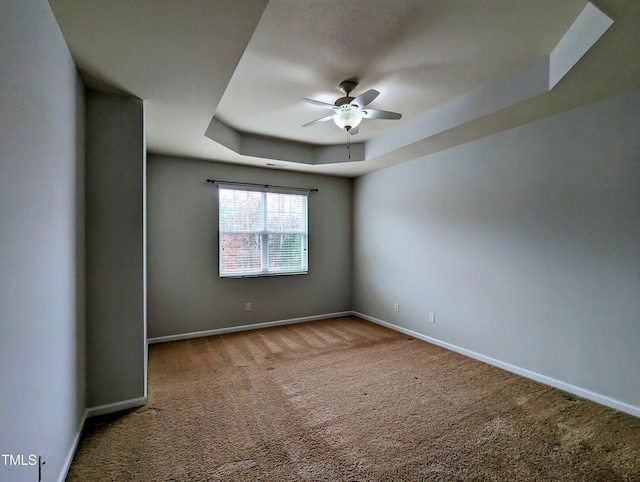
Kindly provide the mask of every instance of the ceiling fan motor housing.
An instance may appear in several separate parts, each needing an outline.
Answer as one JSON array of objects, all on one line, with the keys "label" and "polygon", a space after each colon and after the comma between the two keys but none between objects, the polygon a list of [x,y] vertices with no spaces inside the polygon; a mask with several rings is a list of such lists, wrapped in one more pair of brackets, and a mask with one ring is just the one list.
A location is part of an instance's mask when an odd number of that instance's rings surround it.
[{"label": "ceiling fan motor housing", "polygon": [[334,105],[338,107],[345,105],[347,105],[355,98],[350,96],[346,96],[344,97],[339,98],[335,101]]}]

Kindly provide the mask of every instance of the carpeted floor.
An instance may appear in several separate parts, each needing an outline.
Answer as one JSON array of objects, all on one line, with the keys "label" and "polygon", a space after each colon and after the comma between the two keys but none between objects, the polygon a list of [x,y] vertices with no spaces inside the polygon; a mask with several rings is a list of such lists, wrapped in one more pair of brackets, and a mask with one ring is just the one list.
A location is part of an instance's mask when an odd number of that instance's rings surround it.
[{"label": "carpeted floor", "polygon": [[365,321],[350,317],[160,344],[149,347],[149,404],[133,411],[88,420],[67,481],[488,481],[640,481],[640,419],[599,405]]}]

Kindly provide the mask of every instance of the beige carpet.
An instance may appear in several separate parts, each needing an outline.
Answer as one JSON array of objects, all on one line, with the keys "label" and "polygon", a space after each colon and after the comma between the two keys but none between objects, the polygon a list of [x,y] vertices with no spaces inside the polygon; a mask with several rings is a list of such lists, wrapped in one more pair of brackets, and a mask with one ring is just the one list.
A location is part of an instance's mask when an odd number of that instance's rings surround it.
[{"label": "beige carpet", "polygon": [[68,476],[68,481],[307,481],[640,481],[640,419],[627,415],[370,323],[351,317],[154,345],[149,348],[149,404],[131,412],[89,420]]}]

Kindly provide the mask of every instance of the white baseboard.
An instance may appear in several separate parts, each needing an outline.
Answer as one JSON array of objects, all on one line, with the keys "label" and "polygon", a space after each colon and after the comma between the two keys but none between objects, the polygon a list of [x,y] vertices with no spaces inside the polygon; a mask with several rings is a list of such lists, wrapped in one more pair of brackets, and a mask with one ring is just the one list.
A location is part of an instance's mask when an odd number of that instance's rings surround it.
[{"label": "white baseboard", "polygon": [[258,329],[291,324],[313,321],[352,315],[352,311],[341,312],[318,315],[266,322],[247,325],[229,327],[181,334],[149,338],[146,343],[151,344],[182,340],[201,337]]},{"label": "white baseboard", "polygon": [[635,416],[640,418],[640,407],[632,405],[586,389],[513,365],[478,353],[422,334],[393,324],[358,312],[353,311],[353,315],[386,327],[461,354],[525,377],[562,390],[595,402]]},{"label": "white baseboard", "polygon": [[63,463],[62,469],[57,480],[59,482],[64,482],[67,476],[74,457],[87,419],[96,416],[115,412],[144,405],[147,401],[147,397],[140,397],[140,398],[89,408],[85,410],[76,432],[76,434]]},{"label": "white baseboard", "polygon": [[103,405],[89,408],[87,410],[87,418],[103,415],[138,407],[145,405],[147,402],[147,397],[141,397],[137,398]]},{"label": "white baseboard", "polygon": [[80,440],[82,433],[87,418],[87,410],[85,410],[83,414],[82,418],[77,429],[77,432],[64,460],[62,469],[57,480],[59,482],[64,482],[67,476]]}]

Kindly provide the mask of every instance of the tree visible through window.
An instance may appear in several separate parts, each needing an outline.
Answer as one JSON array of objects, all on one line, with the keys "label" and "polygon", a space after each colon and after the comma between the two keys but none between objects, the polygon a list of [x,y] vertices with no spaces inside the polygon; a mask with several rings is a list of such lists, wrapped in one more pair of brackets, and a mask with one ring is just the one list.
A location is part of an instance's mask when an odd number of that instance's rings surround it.
[{"label": "tree visible through window", "polygon": [[219,243],[220,277],[229,277],[292,274],[306,274],[308,265],[307,246],[307,194],[290,193],[265,189],[254,190],[240,189],[226,185],[219,185]]}]

